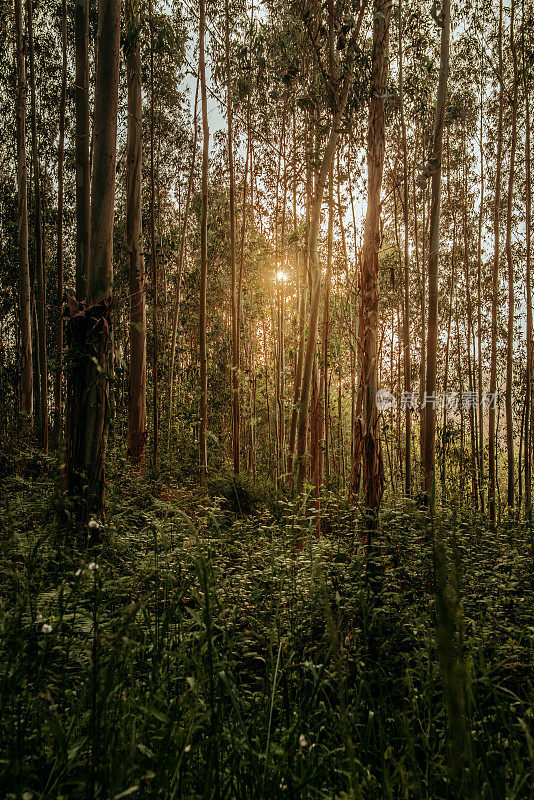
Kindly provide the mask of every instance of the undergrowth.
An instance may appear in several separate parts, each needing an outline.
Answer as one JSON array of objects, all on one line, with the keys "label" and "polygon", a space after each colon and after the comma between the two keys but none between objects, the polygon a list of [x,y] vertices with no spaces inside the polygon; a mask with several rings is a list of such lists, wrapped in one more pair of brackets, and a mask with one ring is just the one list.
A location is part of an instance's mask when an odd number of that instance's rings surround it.
[{"label": "undergrowth", "polygon": [[377,551],[367,558],[358,537],[355,510],[333,495],[324,496],[320,538],[313,509],[306,513],[285,499],[262,509],[255,498],[252,514],[234,513],[231,502],[144,483],[126,470],[108,500],[108,515],[98,543],[91,537],[75,538],[53,465],[34,474],[5,476],[1,492],[0,795],[7,798],[253,798],[458,798],[450,756],[455,740],[447,723],[447,665],[438,652],[437,622],[454,606],[453,645],[460,661],[469,741],[469,796],[499,800],[534,797],[534,747],[532,735],[534,601],[531,539],[523,524],[511,521],[493,533],[474,517],[442,511],[435,522],[443,558],[448,559],[450,575],[441,612],[436,605],[432,535],[425,515],[410,505],[384,510]]}]

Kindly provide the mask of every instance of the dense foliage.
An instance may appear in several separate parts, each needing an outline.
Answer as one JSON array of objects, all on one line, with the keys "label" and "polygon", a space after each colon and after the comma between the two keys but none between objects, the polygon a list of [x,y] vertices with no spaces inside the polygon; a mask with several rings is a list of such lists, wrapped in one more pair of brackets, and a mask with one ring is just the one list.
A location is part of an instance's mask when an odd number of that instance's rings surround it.
[{"label": "dense foliage", "polygon": [[[122,466],[115,468],[110,496],[104,545],[74,543],[53,462],[47,461],[34,476],[29,471],[4,480],[1,499],[1,688],[1,785],[4,798],[161,797],[272,797],[451,798],[444,690],[439,668],[431,532],[426,515],[410,504],[384,509],[381,547],[367,560],[354,522],[357,510],[332,495],[323,496],[322,537],[316,537],[316,517],[288,501],[275,501],[246,515],[224,510],[224,501],[190,491],[155,491]],[[491,534],[478,516],[453,508],[435,519],[437,537],[444,540],[459,599],[460,636],[472,747],[473,784],[481,798],[528,798],[534,789],[532,725],[534,635],[531,530],[510,520]]]}]

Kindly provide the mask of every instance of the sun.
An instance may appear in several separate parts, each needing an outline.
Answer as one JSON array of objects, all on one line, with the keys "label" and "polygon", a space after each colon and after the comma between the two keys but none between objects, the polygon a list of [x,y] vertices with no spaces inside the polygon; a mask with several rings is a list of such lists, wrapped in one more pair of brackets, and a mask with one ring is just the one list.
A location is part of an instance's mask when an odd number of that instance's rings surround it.
[{"label": "sun", "polygon": [[287,274],[284,270],[280,269],[276,271],[276,277],[277,281],[282,282],[286,282],[288,278]]}]

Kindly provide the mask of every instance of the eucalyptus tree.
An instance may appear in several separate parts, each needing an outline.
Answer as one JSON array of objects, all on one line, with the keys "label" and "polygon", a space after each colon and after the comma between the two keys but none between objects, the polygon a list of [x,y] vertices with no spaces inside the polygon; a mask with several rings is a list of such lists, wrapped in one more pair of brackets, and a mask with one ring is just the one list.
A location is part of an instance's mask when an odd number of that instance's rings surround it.
[{"label": "eucalyptus tree", "polygon": [[18,209],[17,235],[19,286],[19,312],[21,339],[20,387],[21,411],[25,416],[27,425],[31,425],[33,417],[33,371],[31,317],[31,294],[28,237],[27,169],[26,154],[26,95],[27,91],[24,46],[24,29],[22,7],[22,0],[15,0],[14,8],[15,14],[15,57],[17,69],[16,130],[17,140],[17,187]]},{"label": "eucalyptus tree", "polygon": [[42,201],[41,185],[42,181],[38,141],[36,74],[34,36],[33,0],[26,0],[26,19],[29,57],[30,111],[33,172],[34,211],[35,272],[37,288],[36,296],[37,320],[37,372],[39,389],[38,422],[39,441],[44,450],[48,450],[48,370],[46,324],[47,319],[46,308],[46,282],[44,256]]},{"label": "eucalyptus tree", "polygon": [[493,250],[492,273],[491,328],[491,352],[489,392],[490,396],[488,434],[488,507],[490,520],[493,524],[496,519],[496,413],[496,405],[495,401],[497,388],[497,314],[499,291],[501,187],[503,116],[504,106],[503,62],[502,43],[503,19],[503,2],[500,0],[497,43],[498,53],[498,79],[499,83],[498,104],[498,120],[496,134],[496,150],[495,187],[493,209]]},{"label": "eucalyptus tree", "polygon": [[129,0],[126,5],[126,32],[125,41],[128,97],[127,146],[127,183],[126,214],[127,242],[129,257],[129,289],[130,319],[129,330],[130,354],[127,451],[130,459],[134,464],[142,465],[145,459],[147,434],[146,415],[146,321],[145,268],[142,250],[142,105],[140,32],[141,24],[138,0]]},{"label": "eucalyptus tree", "polygon": [[200,398],[199,459],[201,484],[205,486],[208,466],[207,460],[208,392],[207,337],[207,285],[208,263],[208,194],[209,150],[209,132],[205,59],[205,33],[206,29],[205,8],[205,0],[199,0],[199,73],[201,94],[203,142],[202,157],[202,200],[200,230],[201,241],[200,266],[199,327],[200,353]]},{"label": "eucalyptus tree", "polygon": [[[508,314],[506,364],[506,377],[505,400],[507,456],[507,504],[509,508],[513,507],[515,486],[514,479],[514,463],[515,439],[513,425],[512,391],[513,367],[515,303],[514,282],[514,267],[512,249],[512,222],[516,151],[517,145],[517,116],[519,75],[518,66],[517,45],[515,39],[515,1],[511,0],[510,15],[510,47],[513,69],[511,95],[511,126],[509,172],[508,179],[505,250],[507,265],[508,289]],[[501,81],[505,78],[501,75]]]},{"label": "eucalyptus tree", "polygon": [[327,127],[326,142],[319,158],[319,166],[316,174],[312,200],[307,244],[310,274],[310,305],[307,337],[304,357],[297,436],[297,490],[302,491],[306,470],[307,432],[313,369],[315,358],[321,291],[321,270],[318,252],[318,241],[324,190],[337,147],[343,118],[352,84],[359,35],[366,4],[361,5],[356,19],[350,16],[344,4],[334,5],[319,10],[305,5],[300,10],[302,25],[313,49],[322,86],[323,101],[326,111]]},{"label": "eucalyptus tree", "polygon": [[76,176],[75,180],[76,190],[76,298],[82,302],[86,296],[88,268],[90,255],[90,144],[91,140],[90,121],[89,39],[89,0],[76,0],[74,16],[75,62],[75,163]]},{"label": "eucalyptus tree", "polygon": [[113,279],[113,237],[120,40],[120,0],[98,0],[98,43],[93,130],[93,158],[91,192],[91,247],[87,283],[88,301],[80,303],[70,298],[69,305],[71,316],[69,321],[70,355],[67,448],[67,481],[70,492],[78,499],[84,498],[81,509],[82,520],[92,514],[104,516],[104,492],[105,458],[109,416],[110,391],[109,362],[111,339],[111,314]]},{"label": "eucalyptus tree", "polygon": [[375,0],[373,8],[373,49],[370,85],[369,120],[367,143],[368,197],[362,254],[361,283],[361,315],[360,332],[362,352],[361,373],[361,389],[363,396],[363,412],[360,424],[363,452],[363,487],[365,507],[369,513],[368,543],[371,543],[372,531],[376,528],[383,489],[383,467],[378,424],[378,414],[376,402],[378,371],[378,257],[380,242],[380,205],[385,147],[385,104],[384,100],[388,63],[389,24],[391,11],[391,0]]},{"label": "eucalyptus tree", "polygon": [[439,79],[438,84],[432,147],[423,178],[431,177],[431,196],[428,271],[428,307],[426,379],[424,412],[424,490],[431,503],[434,502],[436,395],[437,347],[438,315],[438,271],[440,240],[440,213],[441,193],[442,147],[449,64],[450,17],[450,0],[444,0],[438,12],[437,3],[433,7],[433,16],[441,30]]}]

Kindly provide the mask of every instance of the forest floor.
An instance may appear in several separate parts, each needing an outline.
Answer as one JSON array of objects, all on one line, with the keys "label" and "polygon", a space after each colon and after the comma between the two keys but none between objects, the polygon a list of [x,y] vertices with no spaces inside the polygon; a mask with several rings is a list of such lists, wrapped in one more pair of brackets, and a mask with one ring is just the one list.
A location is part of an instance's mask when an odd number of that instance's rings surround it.
[{"label": "forest floor", "polygon": [[[117,464],[109,484],[107,521],[90,543],[73,535],[56,462],[41,457],[32,468],[4,474],[0,494],[0,694],[0,796],[7,798],[272,798],[456,798],[463,796],[508,800],[534,797],[533,671],[534,659],[534,574],[530,532],[525,523],[508,520],[491,532],[479,518],[453,510],[439,511],[433,535],[426,515],[410,503],[385,508],[375,553],[367,557],[356,533],[355,510],[333,495],[323,497],[322,535],[317,536],[314,511],[302,512],[293,501],[272,501],[245,514],[229,510],[228,499],[202,496],[192,490],[161,491]],[[447,696],[437,637],[432,535],[440,537],[448,556],[448,592],[459,595],[456,642],[462,654],[462,695],[466,701],[472,758],[460,753],[467,776],[463,789],[454,789],[454,735],[447,728]]]}]

